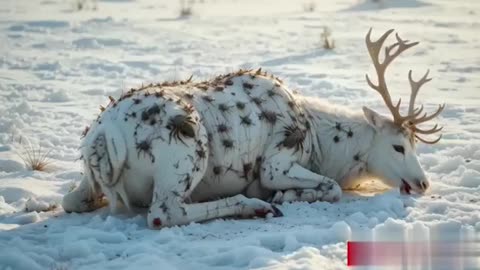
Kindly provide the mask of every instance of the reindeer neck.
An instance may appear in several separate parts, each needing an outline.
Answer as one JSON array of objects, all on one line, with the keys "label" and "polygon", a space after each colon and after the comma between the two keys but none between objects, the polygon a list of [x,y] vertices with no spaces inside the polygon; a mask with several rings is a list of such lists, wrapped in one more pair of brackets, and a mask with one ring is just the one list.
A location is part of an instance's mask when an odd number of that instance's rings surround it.
[{"label": "reindeer neck", "polygon": [[312,122],[312,129],[314,132],[316,140],[315,145],[317,149],[314,153],[311,164],[312,171],[331,178],[337,181],[344,187],[348,186],[364,177],[368,176],[368,165],[367,163],[370,149],[374,139],[375,131],[367,122],[364,118],[363,114],[353,112],[344,107],[333,105],[317,99],[308,97],[303,100],[304,109],[310,117]]}]

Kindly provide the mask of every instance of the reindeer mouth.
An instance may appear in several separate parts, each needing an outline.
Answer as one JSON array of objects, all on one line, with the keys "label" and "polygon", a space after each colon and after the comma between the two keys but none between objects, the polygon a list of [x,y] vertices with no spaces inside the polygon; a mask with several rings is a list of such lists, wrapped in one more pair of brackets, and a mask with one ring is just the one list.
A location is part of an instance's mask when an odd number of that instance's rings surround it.
[{"label": "reindeer mouth", "polygon": [[407,183],[403,178],[402,180],[402,187],[401,185],[400,190],[402,194],[406,194],[410,195],[411,193],[412,188],[409,183]]}]

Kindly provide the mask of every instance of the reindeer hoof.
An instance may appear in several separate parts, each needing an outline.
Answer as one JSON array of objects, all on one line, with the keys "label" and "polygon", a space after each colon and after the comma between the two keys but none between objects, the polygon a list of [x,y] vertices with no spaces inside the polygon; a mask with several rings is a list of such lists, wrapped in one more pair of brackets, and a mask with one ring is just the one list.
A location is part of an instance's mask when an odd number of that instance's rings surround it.
[{"label": "reindeer hoof", "polygon": [[272,214],[272,217],[282,217],[283,215],[283,213],[276,207],[272,205],[271,206],[272,209],[265,209],[267,208],[259,209],[255,210],[255,216],[263,218],[265,218],[269,215],[267,214]]},{"label": "reindeer hoof", "polygon": [[273,216],[276,217],[282,217],[284,216],[282,212],[281,213],[281,209],[280,211],[276,206],[272,205],[272,207],[274,211]]}]

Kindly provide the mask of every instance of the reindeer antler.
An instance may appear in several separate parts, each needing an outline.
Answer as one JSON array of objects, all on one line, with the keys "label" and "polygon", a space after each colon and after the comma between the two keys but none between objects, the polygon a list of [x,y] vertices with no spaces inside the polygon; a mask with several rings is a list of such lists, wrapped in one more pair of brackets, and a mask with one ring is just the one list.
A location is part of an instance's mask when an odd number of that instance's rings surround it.
[{"label": "reindeer antler", "polygon": [[429,73],[429,69],[419,81],[414,81],[412,77],[412,70],[410,70],[408,76],[411,88],[411,94],[409,106],[409,115],[413,116],[409,121],[409,125],[414,132],[417,139],[423,142],[428,144],[432,144],[437,143],[441,138],[441,134],[437,139],[432,141],[428,141],[420,137],[418,134],[425,134],[425,135],[437,133],[443,129],[443,127],[439,128],[437,124],[432,128],[427,130],[424,130],[417,127],[420,124],[428,121],[438,116],[442,112],[445,107],[445,104],[440,104],[438,108],[433,114],[429,115],[425,112],[423,116],[418,117],[423,110],[423,105],[415,112],[414,108],[415,104],[415,100],[418,93],[420,89],[423,85],[431,80],[431,78],[427,78]]},{"label": "reindeer antler", "polygon": [[[392,63],[395,58],[408,49],[418,44],[418,42],[411,42],[401,39],[398,34],[395,35],[397,42],[389,46],[385,46],[385,54],[383,62],[380,62],[380,52],[386,39],[395,30],[391,29],[386,32],[376,41],[372,41],[370,36],[373,29],[370,29],[366,36],[365,42],[370,56],[377,74],[377,85],[373,84],[368,75],[366,75],[366,79],[369,86],[380,94],[391,113],[395,124],[402,126],[406,123],[409,128],[414,132],[416,138],[424,143],[433,144],[439,141],[441,137],[433,141],[428,141],[418,136],[418,134],[433,134],[442,130],[444,127],[438,128],[438,124],[428,130],[424,130],[417,127],[417,125],[428,121],[438,116],[443,111],[445,104],[440,105],[436,112],[430,115],[426,113],[419,117],[423,111],[423,104],[419,108],[415,108],[415,101],[420,88],[432,79],[428,77],[429,71],[418,81],[412,80],[412,72],[410,69],[408,76],[411,88],[411,92],[407,116],[402,116],[400,112],[401,98],[394,106],[385,79],[385,73],[388,66]],[[392,53],[393,48],[397,49]]]}]

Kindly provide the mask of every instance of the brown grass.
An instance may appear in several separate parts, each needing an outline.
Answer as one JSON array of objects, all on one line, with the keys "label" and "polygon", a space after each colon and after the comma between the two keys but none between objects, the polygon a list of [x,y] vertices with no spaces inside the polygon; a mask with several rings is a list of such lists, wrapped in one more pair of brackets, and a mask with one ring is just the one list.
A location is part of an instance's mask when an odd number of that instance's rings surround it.
[{"label": "brown grass", "polygon": [[190,17],[192,14],[192,9],[189,7],[184,7],[180,9],[180,16],[181,18]]},{"label": "brown grass", "polygon": [[328,27],[324,27],[321,36],[323,43],[323,48],[327,50],[332,50],[335,48],[335,44],[333,39],[329,36],[331,36],[331,31]]},{"label": "brown grass", "polygon": [[316,3],[312,1],[308,3],[304,3],[303,8],[304,12],[315,12],[316,8]]},{"label": "brown grass", "polygon": [[15,153],[21,158],[25,165],[26,169],[30,170],[41,171],[46,171],[52,163],[50,152],[51,154],[51,150],[44,149],[40,146],[36,146],[26,140],[21,139],[20,137],[19,144],[21,150]]},{"label": "brown grass", "polygon": [[185,0],[180,0],[180,12],[179,17],[182,18],[187,18],[191,16],[192,16],[193,12],[193,8],[194,1],[190,0],[187,4]]},{"label": "brown grass", "polygon": [[97,0],[74,0],[73,3],[73,4],[75,11],[92,10],[97,10]]}]

